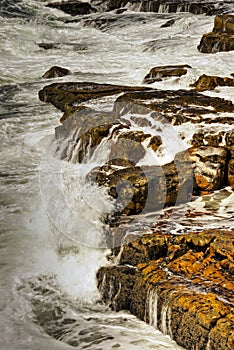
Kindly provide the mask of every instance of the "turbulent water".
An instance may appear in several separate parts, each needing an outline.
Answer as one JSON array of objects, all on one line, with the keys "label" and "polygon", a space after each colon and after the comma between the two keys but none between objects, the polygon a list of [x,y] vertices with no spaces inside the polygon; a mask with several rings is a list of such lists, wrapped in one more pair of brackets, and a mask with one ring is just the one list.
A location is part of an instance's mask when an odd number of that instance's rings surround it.
[{"label": "turbulent water", "polygon": [[[74,81],[90,81],[121,84],[141,84],[144,77],[153,66],[169,64],[190,64],[194,69],[179,80],[175,78],[153,84],[155,87],[172,89],[187,88],[202,73],[226,76],[233,72],[233,52],[227,52],[208,55],[199,53],[196,48],[203,33],[211,31],[214,18],[203,15],[196,16],[188,13],[162,14],[127,12],[119,16],[117,21],[107,21],[111,14],[97,14],[80,17],[73,22],[67,20],[71,18],[59,11],[44,7],[45,1],[2,0],[0,4],[1,27],[0,34],[1,65],[0,69],[1,123],[1,230],[0,257],[1,275],[0,330],[0,348],[9,350],[32,349],[70,349],[74,347],[80,349],[180,349],[169,338],[153,328],[154,320],[151,327],[124,312],[114,313],[100,303],[95,277],[98,267],[107,263],[108,250],[102,248],[103,232],[102,213],[111,209],[112,203],[103,191],[84,182],[83,175],[89,171],[92,164],[77,165],[78,175],[71,164],[59,161],[50,168],[49,152],[55,128],[59,123],[60,112],[50,105],[39,102],[37,92],[49,82],[41,77],[52,65],[59,65],[70,69],[74,74],[59,80]],[[229,188],[190,205],[204,214],[204,225],[224,225],[224,217],[228,220],[233,213],[231,192]],[[234,88],[221,88],[212,94],[234,100]],[[47,51],[39,47],[38,43],[58,43],[57,48]],[[160,28],[168,19],[176,19],[171,28]],[[190,226],[185,218],[185,227]]]}]

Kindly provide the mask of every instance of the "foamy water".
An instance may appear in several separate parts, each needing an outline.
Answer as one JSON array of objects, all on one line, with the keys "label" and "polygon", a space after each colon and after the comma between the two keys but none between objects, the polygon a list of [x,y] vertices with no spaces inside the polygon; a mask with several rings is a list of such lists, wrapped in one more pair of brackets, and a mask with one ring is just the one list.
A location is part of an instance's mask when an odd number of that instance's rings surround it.
[{"label": "foamy water", "polygon": [[[153,14],[147,13],[135,14],[131,12],[121,15],[120,21],[106,25],[99,29],[85,22],[100,15],[85,16],[79,23],[65,23],[64,19],[71,18],[59,11],[43,7],[44,1],[9,1],[1,2],[0,48],[1,52],[0,83],[1,105],[1,189],[2,193],[0,262],[1,268],[1,300],[0,307],[1,349],[20,350],[87,348],[94,349],[180,349],[177,345],[153,327],[155,320],[149,326],[124,312],[115,313],[97,302],[100,297],[96,287],[95,273],[101,265],[108,264],[106,256],[109,252],[103,246],[103,225],[102,215],[112,209],[112,202],[103,190],[85,182],[84,175],[101,160],[97,155],[84,165],[76,165],[55,159],[48,150],[61,113],[52,106],[39,102],[37,94],[42,87],[54,81],[89,81],[140,85],[144,77],[153,66],[169,64],[190,64],[192,68],[185,77],[154,83],[153,87],[168,89],[189,88],[189,84],[193,82],[203,73],[228,76],[233,70],[233,52],[226,52],[209,55],[199,53],[196,48],[203,33],[210,31],[213,26],[213,17],[199,16],[188,14]],[[229,225],[233,212],[233,196],[229,187],[225,193],[221,191],[189,204],[204,214],[204,225],[220,225],[226,218]],[[74,73],[62,79],[47,80],[40,78],[54,64],[70,69]],[[234,100],[234,88],[222,88],[208,94]],[[183,132],[186,138],[181,147],[185,147],[196,127],[189,125],[182,129],[172,129],[179,135]],[[165,137],[168,141],[169,152],[158,154],[157,162],[165,163],[173,154],[170,144],[170,133],[165,132]],[[38,43],[62,43],[61,48],[46,51],[38,47]],[[170,18],[177,19],[171,28],[159,28]],[[105,107],[111,107],[112,101],[107,99],[104,103]],[[190,222],[186,218],[181,225],[188,228]],[[86,50],[79,51],[78,44],[87,46]],[[152,159],[148,154],[144,161],[147,165]],[[174,233],[178,233],[181,228],[179,221]],[[102,108],[103,102],[96,102],[97,108]],[[156,300],[150,301],[154,309]],[[212,215],[217,218],[217,222],[212,219]],[[217,124],[208,127],[218,128]],[[195,229],[200,225],[194,222]]]}]

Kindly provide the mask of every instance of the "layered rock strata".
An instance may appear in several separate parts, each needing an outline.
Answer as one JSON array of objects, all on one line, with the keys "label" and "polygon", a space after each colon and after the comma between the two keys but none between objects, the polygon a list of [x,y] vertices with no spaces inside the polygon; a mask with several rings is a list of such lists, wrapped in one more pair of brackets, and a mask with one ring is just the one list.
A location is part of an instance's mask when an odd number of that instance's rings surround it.
[{"label": "layered rock strata", "polygon": [[98,0],[92,0],[91,3],[98,8],[103,11],[111,11],[122,8],[126,7],[132,10],[142,11],[147,12],[165,13],[188,12],[195,14],[203,14],[212,15],[227,12],[231,5],[230,1],[220,1],[217,5],[217,2],[211,0],[211,1],[187,0],[183,1],[179,0],[120,0],[106,0],[102,1]]},{"label": "layered rock strata", "polygon": [[234,304],[233,285],[234,262],[233,231],[222,231],[210,230],[200,233],[194,233],[176,236],[168,234],[164,235],[157,234],[153,232],[129,243],[125,242],[119,255],[118,264],[101,268],[97,274],[98,284],[103,300],[115,310],[128,310],[136,316],[152,325],[164,333],[169,335],[180,345],[188,349],[199,349],[232,350],[234,345]]},{"label": "layered rock strata", "polygon": [[222,51],[229,51],[234,50],[234,14],[225,14],[223,15],[216,15],[214,22],[214,27],[212,32],[204,34],[198,46],[198,50],[203,53],[214,53]]},{"label": "layered rock strata", "polygon": [[[229,127],[233,122],[234,106],[232,102],[219,98],[206,96],[193,90],[164,91],[142,87],[125,87],[116,85],[89,83],[56,83],[43,88],[39,94],[41,100],[52,104],[64,112],[60,126],[56,128],[56,135],[59,157],[74,163],[80,163],[91,157],[100,144],[104,142],[108,144],[109,159],[105,164],[91,171],[88,178],[107,188],[109,195],[116,199],[116,207],[113,217],[106,217],[106,242],[111,251],[110,264],[100,269],[97,274],[98,285],[103,301],[115,310],[128,310],[135,315],[171,337],[180,345],[188,349],[232,350],[234,345],[234,298],[233,293],[234,255],[233,230],[223,229],[217,230],[211,229],[206,231],[175,234],[169,234],[166,218],[157,221],[157,213],[166,206],[171,206],[189,201],[192,195],[208,194],[227,185],[234,186],[234,133]],[[178,126],[192,123],[196,130],[191,138],[188,150],[176,154],[174,161],[160,166],[139,164],[144,158],[148,150],[156,154],[163,145],[162,129],[165,124]],[[116,99],[113,111],[99,111],[85,105],[86,101],[120,94]],[[143,234],[144,220],[140,225],[139,215],[151,214],[151,224],[146,227],[149,234]],[[200,215],[199,212],[189,212],[188,221],[195,215]],[[218,132],[213,126],[219,123],[223,129]],[[151,132],[150,126],[161,124]]]}]

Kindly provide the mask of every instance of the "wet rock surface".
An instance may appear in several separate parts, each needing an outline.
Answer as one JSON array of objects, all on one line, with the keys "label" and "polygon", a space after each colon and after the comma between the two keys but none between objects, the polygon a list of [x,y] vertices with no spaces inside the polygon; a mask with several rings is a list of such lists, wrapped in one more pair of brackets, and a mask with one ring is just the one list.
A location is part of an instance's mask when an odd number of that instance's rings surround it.
[{"label": "wet rock surface", "polygon": [[128,167],[119,170],[109,166],[105,166],[98,169],[94,169],[89,178],[96,182],[100,185],[108,187],[108,192],[112,197],[117,198],[115,215],[135,215],[143,212],[146,213],[159,210],[167,206],[174,205],[176,202],[181,203],[188,201],[191,195],[190,190],[191,186],[192,171],[189,161],[186,168],[183,162],[184,173],[180,175],[178,169],[179,165],[173,162],[162,166],[154,166]]},{"label": "wet rock surface", "polygon": [[44,73],[42,77],[47,79],[61,77],[71,74],[71,71],[69,69],[57,66],[54,66],[49,69],[49,70]]},{"label": "wet rock surface", "polygon": [[179,77],[183,75],[187,74],[187,69],[192,67],[188,65],[178,65],[176,66],[161,66],[152,68],[148,74],[145,77],[143,81],[143,83],[151,84],[152,83],[157,81],[161,81],[163,78],[175,76]]},{"label": "wet rock surface", "polygon": [[[111,252],[108,266],[100,268],[97,274],[98,285],[103,301],[117,311],[127,310],[171,337],[180,345],[188,349],[208,349],[232,350],[234,338],[234,302],[233,287],[234,261],[233,228],[224,229],[226,224],[216,206],[216,200],[209,199],[215,192],[229,185],[234,188],[234,135],[232,130],[234,107],[232,102],[221,98],[206,96],[194,90],[160,90],[143,87],[125,86],[87,82],[51,84],[40,91],[39,96],[42,101],[51,103],[64,112],[61,120],[61,125],[56,128],[57,152],[59,158],[74,163],[86,162],[105,142],[108,146],[108,156],[100,167],[96,167],[86,176],[88,180],[106,188],[106,192],[114,199],[114,212],[104,218],[106,243]],[[166,124],[184,128],[188,123],[195,128],[183,152],[175,153],[174,160],[161,165],[148,165],[143,162],[149,150],[154,157],[165,146],[162,130]],[[85,105],[87,101],[100,99],[114,95],[112,111],[94,110],[92,103]],[[195,210],[191,207],[186,214],[182,213],[184,206],[198,195],[204,201],[204,213],[199,207]],[[220,229],[210,229],[202,232],[202,222],[207,221],[212,212],[212,217],[220,221]],[[206,87],[211,88],[220,80],[209,77]],[[223,189],[223,193],[219,192],[220,201],[232,195]],[[197,82],[194,87],[200,91],[204,90],[204,82]],[[184,214],[183,225],[179,226],[178,219]],[[217,133],[216,125],[222,126]],[[172,223],[167,222],[171,216]]]},{"label": "wet rock surface", "polygon": [[144,12],[165,12],[169,13],[182,12],[189,12],[195,14],[204,14],[211,15],[228,12],[228,11],[232,5],[229,1],[220,2],[217,7],[217,3],[213,1],[207,1],[205,2],[197,0],[187,0],[183,1],[179,0],[153,0],[155,1],[149,0],[106,0],[102,1],[98,0],[92,0],[91,3],[95,6],[97,6],[100,10],[109,11],[115,10],[123,7],[127,7],[136,10]]},{"label": "wet rock surface", "polygon": [[205,74],[201,75],[198,80],[193,84],[191,86],[195,88],[196,90],[201,92],[207,90],[213,90],[218,86],[225,86],[234,87],[234,78],[224,77],[213,76],[209,76]]},{"label": "wet rock surface", "polygon": [[79,43],[65,42],[41,42],[43,43],[38,43],[38,46],[43,49],[45,50],[58,49],[71,49],[75,51],[83,51],[88,49],[87,45]]},{"label": "wet rock surface", "polygon": [[83,15],[92,13],[97,12],[97,9],[88,2],[84,2],[75,0],[66,0],[68,1],[55,2],[47,4],[46,6],[51,8],[55,8],[73,16],[79,15]]},{"label": "wet rock surface", "polygon": [[214,53],[222,51],[229,51],[234,50],[234,14],[225,14],[223,15],[217,15],[215,18],[213,31],[209,33],[204,34],[197,49],[203,53]]},{"label": "wet rock surface", "polygon": [[[97,276],[99,288],[106,302],[114,309],[118,310],[125,308],[171,337],[180,345],[188,349],[192,349],[195,343],[197,349],[203,349],[212,343],[213,349],[231,350],[233,346],[234,325],[233,310],[234,303],[233,286],[233,269],[234,265],[233,230],[213,230],[176,236],[168,234],[163,235],[154,233],[152,229],[151,234],[144,235],[140,238],[123,245],[118,260],[118,265],[100,268]],[[127,280],[130,287],[126,293],[122,296],[121,285],[123,280]],[[125,269],[129,269],[127,278]]]},{"label": "wet rock surface", "polygon": [[39,97],[41,101],[53,103],[52,104],[56,107],[65,112],[66,105],[78,104],[85,101],[92,99],[100,98],[106,96],[116,95],[126,91],[145,90],[147,89],[143,87],[122,86],[118,85],[105,84],[101,84],[90,82],[69,82],[65,83],[55,83],[45,87],[39,91]]},{"label": "wet rock surface", "polygon": [[[159,90],[153,89],[150,91],[141,91],[126,93],[117,98],[116,103],[116,108],[117,112],[122,113],[128,112],[141,114],[145,107],[151,110],[161,113],[168,121],[174,125],[182,124],[186,122],[197,123],[201,122],[205,119],[207,124],[212,122],[226,123],[230,117],[231,124],[233,120],[233,116],[222,116],[216,114],[219,112],[225,112],[234,113],[234,104],[230,101],[219,98],[206,96],[195,91],[189,90]],[[205,118],[205,114],[209,114],[209,117]]]}]

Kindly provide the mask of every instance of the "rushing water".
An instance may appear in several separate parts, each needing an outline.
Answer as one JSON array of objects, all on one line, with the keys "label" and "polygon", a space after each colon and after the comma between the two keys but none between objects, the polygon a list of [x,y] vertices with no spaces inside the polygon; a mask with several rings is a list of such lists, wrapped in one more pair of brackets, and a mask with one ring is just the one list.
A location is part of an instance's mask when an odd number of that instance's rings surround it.
[{"label": "rushing water", "polygon": [[[180,349],[171,340],[152,327],[123,312],[115,313],[98,303],[99,295],[96,286],[95,275],[99,266],[107,263],[106,256],[109,252],[99,247],[102,240],[103,226],[100,213],[110,210],[112,204],[102,190],[82,182],[82,175],[88,171],[89,164],[80,166],[78,178],[65,162],[59,163],[59,170],[63,169],[64,179],[48,167],[47,152],[61,113],[50,105],[39,102],[37,95],[39,89],[50,82],[40,77],[53,65],[59,65],[70,69],[74,73],[62,79],[68,81],[88,81],[129,84],[141,84],[144,76],[152,66],[170,64],[190,64],[193,68],[187,76],[153,84],[157,87],[176,89],[181,87],[186,88],[202,73],[221,75],[233,74],[233,52],[228,52],[212,55],[200,54],[196,48],[202,34],[212,29],[214,17],[196,16],[187,13],[161,14],[127,12],[119,16],[117,22],[93,22],[93,18],[106,19],[110,14],[88,15],[73,23],[66,21],[70,17],[56,10],[44,8],[45,1],[2,0],[0,4],[1,25],[0,32],[1,65],[0,69],[1,121],[1,234],[0,252],[1,280],[0,325],[1,329],[0,346],[2,350],[37,349],[69,349],[73,347],[80,349]],[[230,188],[212,198],[207,197],[206,209],[211,202],[213,213],[220,210],[219,202],[224,200],[231,216]],[[220,88],[214,95],[234,99],[234,88]],[[47,51],[39,47],[38,43],[55,43],[59,43],[58,47]],[[176,19],[175,24],[169,28],[159,28],[169,19]],[[73,212],[71,218],[64,205],[64,196]],[[59,228],[51,222],[51,216],[60,222]],[[151,304],[154,309],[156,300],[151,296]],[[151,325],[155,325],[155,318],[151,318]],[[61,198],[61,182],[63,186]]]}]

